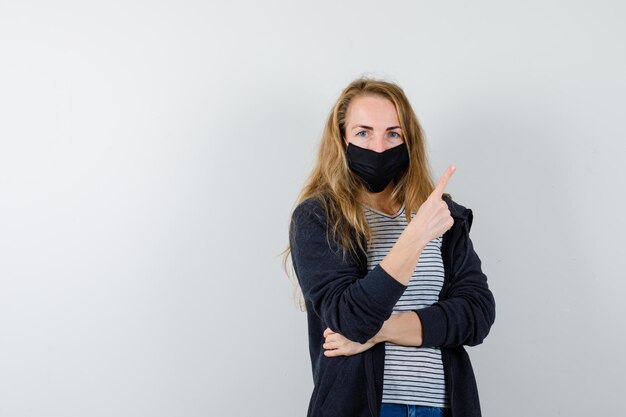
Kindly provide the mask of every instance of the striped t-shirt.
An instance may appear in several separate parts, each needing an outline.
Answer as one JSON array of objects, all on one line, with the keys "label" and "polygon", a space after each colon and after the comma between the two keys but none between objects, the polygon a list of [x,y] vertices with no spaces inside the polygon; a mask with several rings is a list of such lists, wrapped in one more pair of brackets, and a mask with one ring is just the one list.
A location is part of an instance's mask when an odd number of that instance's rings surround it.
[{"label": "striped t-shirt", "polygon": [[[402,346],[385,341],[385,361],[384,365],[383,402],[438,407],[449,407],[449,402],[445,387],[444,373],[440,348]],[[409,311],[429,306],[437,302],[444,278],[444,270],[441,255],[441,236],[429,242],[422,252],[418,263],[413,273],[407,288],[394,307],[393,312]],[[398,213],[391,216],[366,207],[364,212],[373,237],[367,246],[368,271],[377,266],[390,250],[408,224],[406,220],[403,206]]]}]

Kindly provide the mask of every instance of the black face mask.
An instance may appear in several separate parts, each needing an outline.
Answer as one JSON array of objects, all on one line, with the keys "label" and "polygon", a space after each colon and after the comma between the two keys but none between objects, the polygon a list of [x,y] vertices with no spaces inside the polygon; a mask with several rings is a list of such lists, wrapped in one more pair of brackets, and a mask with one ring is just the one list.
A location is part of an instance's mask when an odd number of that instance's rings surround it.
[{"label": "black face mask", "polygon": [[347,161],[350,169],[359,177],[370,191],[376,193],[382,192],[392,180],[398,177],[405,169],[409,163],[409,157],[405,142],[399,145],[380,153],[359,147],[349,142],[346,152]]}]

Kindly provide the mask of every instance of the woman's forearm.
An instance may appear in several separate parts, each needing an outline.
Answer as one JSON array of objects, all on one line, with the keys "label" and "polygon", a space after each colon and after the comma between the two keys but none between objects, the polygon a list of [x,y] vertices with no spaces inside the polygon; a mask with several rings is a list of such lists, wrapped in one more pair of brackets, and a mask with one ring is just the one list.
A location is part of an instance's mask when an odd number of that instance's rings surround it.
[{"label": "woman's forearm", "polygon": [[446,186],[456,168],[450,165],[433,191],[420,207],[392,248],[379,264],[390,275],[406,287],[418,262],[423,248],[433,239],[442,235],[451,228],[454,222],[452,218],[447,204],[442,198]]},{"label": "woman's forearm", "polygon": [[389,342],[399,345],[408,346],[421,346],[423,341],[422,336],[422,329],[421,322],[418,315],[413,311],[392,314],[389,319],[387,319],[380,330],[370,341],[374,343]]},{"label": "woman's forearm", "polygon": [[391,276],[402,284],[408,286],[411,277],[419,260],[422,250],[426,243],[420,244],[415,244],[413,236],[409,234],[410,230],[406,230],[400,236],[396,243],[385,257],[380,261],[380,266]]},{"label": "woman's forearm", "polygon": [[344,335],[334,332],[328,327],[324,332],[325,341],[323,345],[324,351],[324,355],[328,357],[345,356],[351,356],[362,352],[369,349],[375,344],[388,341],[398,345],[409,346],[421,346],[422,342],[422,331],[420,319],[415,312],[410,311],[393,314],[390,317],[383,325],[379,332],[365,343],[360,343],[349,340]]}]

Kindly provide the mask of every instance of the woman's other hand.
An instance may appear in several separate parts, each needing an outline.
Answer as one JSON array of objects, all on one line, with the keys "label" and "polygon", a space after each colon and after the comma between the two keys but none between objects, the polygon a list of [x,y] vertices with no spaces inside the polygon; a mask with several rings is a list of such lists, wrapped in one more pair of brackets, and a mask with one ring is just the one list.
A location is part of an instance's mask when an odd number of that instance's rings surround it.
[{"label": "woman's other hand", "polygon": [[322,347],[325,349],[324,354],[326,357],[347,356],[351,356],[367,350],[372,347],[375,343],[371,340],[363,344],[351,341],[339,333],[333,332],[330,328],[326,328],[323,334],[325,338],[325,342]]}]

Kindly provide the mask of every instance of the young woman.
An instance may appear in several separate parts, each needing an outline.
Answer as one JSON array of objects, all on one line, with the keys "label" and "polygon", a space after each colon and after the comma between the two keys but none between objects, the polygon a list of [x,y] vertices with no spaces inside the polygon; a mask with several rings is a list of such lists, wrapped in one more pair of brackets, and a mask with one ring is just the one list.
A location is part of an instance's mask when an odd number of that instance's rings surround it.
[{"label": "young woman", "polygon": [[307,416],[346,417],[438,416],[471,417],[480,416],[478,392],[470,361],[464,347],[479,344],[486,337],[495,318],[495,302],[469,236],[473,212],[453,201],[444,190],[456,168],[449,167],[435,186],[431,179],[421,127],[402,89],[393,83],[359,78],[344,90],[330,113],[322,138],[316,165],[298,200],[290,224],[290,254],[307,311],[309,344],[314,383]]}]

